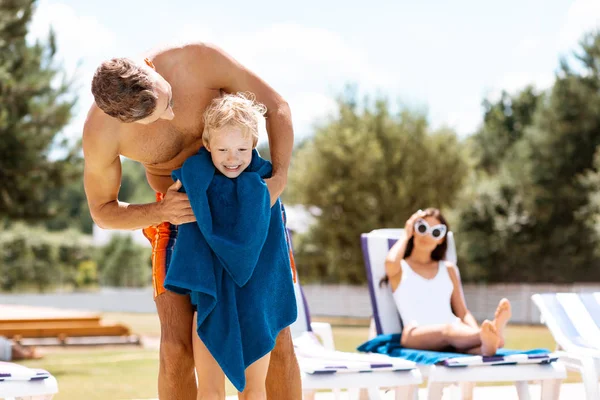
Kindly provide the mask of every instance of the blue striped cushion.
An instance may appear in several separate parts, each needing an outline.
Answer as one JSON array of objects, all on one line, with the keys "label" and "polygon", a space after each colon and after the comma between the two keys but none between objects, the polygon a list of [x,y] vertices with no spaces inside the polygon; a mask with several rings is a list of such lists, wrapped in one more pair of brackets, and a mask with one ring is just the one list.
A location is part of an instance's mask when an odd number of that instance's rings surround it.
[{"label": "blue striped cushion", "polygon": [[304,373],[313,374],[360,372],[397,371],[407,371],[417,368],[413,362],[397,358],[393,358],[378,354],[369,354],[351,353],[325,349],[311,332],[307,332],[300,336],[294,339],[295,352],[301,369]]},{"label": "blue striped cushion", "polygon": [[441,365],[449,367],[486,366],[514,364],[545,364],[556,361],[556,357],[549,353],[548,349],[534,349],[526,351],[499,349],[496,355],[492,357],[474,356],[462,353],[442,352],[411,349],[401,347],[400,342],[401,334],[392,334],[390,335],[380,335],[364,343],[358,347],[358,351],[384,354],[393,357],[397,357],[415,362],[424,365]]},{"label": "blue striped cushion", "polygon": [[32,369],[19,365],[13,363],[5,362],[0,362],[0,381],[24,381],[41,380],[46,379],[51,376],[49,372],[39,369]]}]

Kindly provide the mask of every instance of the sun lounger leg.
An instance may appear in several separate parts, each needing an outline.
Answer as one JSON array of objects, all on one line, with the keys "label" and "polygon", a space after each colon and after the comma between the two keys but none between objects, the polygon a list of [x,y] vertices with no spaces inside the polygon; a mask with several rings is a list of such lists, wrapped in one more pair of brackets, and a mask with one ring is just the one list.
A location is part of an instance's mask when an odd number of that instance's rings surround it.
[{"label": "sun lounger leg", "polygon": [[428,385],[427,394],[427,400],[441,400],[442,398],[443,391],[444,385],[443,383],[429,381]]},{"label": "sun lounger leg", "polygon": [[395,400],[418,400],[418,386],[416,385],[412,385],[408,386],[404,386],[396,387],[395,390]]},{"label": "sun lounger leg", "polygon": [[581,374],[585,389],[586,395],[587,400],[600,400],[600,391],[598,385],[598,373],[593,358],[589,357],[582,357],[581,362]]},{"label": "sun lounger leg", "polygon": [[460,385],[461,390],[462,400],[473,400],[473,394],[475,386],[475,382],[461,382]]},{"label": "sun lounger leg", "polygon": [[557,400],[559,399],[561,383],[562,381],[558,379],[548,379],[546,380],[542,380],[541,385],[541,400]]},{"label": "sun lounger leg", "polygon": [[517,391],[518,399],[521,400],[530,400],[529,385],[527,381],[516,381],[515,384]]}]

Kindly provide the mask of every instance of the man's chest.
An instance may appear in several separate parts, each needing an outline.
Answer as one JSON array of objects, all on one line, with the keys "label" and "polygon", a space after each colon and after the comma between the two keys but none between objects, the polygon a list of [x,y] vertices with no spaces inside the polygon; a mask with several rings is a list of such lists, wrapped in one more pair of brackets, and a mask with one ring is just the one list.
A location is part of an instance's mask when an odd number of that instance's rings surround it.
[{"label": "man's chest", "polygon": [[204,127],[203,115],[204,111],[218,92],[211,92],[195,97],[185,96],[182,92],[178,97],[174,91],[174,111],[175,117],[172,121],[160,120],[150,124],[136,126],[124,135],[121,145],[121,154],[127,157],[140,162],[148,168],[170,170],[180,167],[187,157],[196,153],[202,145],[202,135]]}]

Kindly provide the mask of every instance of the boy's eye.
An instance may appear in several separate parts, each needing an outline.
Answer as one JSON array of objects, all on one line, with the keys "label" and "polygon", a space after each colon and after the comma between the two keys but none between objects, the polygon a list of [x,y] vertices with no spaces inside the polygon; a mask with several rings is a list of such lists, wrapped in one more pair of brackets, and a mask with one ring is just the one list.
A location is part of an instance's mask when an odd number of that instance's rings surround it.
[{"label": "boy's eye", "polygon": [[228,150],[226,149],[218,149],[218,151],[222,152],[226,152]]},{"label": "boy's eye", "polygon": [[244,152],[248,150],[247,148],[243,148],[239,149],[240,152]]}]

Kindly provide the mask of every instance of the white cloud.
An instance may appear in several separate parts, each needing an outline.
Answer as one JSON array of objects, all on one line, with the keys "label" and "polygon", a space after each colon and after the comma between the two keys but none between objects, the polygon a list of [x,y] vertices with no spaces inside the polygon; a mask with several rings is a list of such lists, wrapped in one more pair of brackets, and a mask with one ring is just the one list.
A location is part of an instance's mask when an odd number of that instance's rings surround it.
[{"label": "white cloud", "polygon": [[372,89],[389,84],[391,78],[370,62],[365,51],[350,44],[339,34],[324,29],[303,26],[298,24],[274,24],[258,31],[250,32],[239,32],[219,31],[206,26],[184,25],[176,36],[178,43],[193,41],[204,41],[216,43],[241,63],[256,73],[285,97],[291,107],[296,136],[301,137],[312,132],[312,124],[336,110],[336,104],[331,94],[337,92],[348,82],[360,82],[361,88]]},{"label": "white cloud", "polygon": [[93,101],[89,87],[95,68],[103,59],[111,56],[111,51],[116,47],[117,37],[115,33],[103,25],[93,16],[79,14],[67,4],[42,0],[38,5],[29,29],[28,40],[46,40],[51,27],[55,31],[57,46],[56,60],[63,65],[68,77],[76,77],[76,89],[79,100],[75,108],[75,114],[69,125],[64,129],[64,133],[72,139],[80,136],[86,116],[87,108]]},{"label": "white cloud", "polygon": [[[474,133],[481,123],[482,119],[482,112],[475,112],[472,107],[462,107],[464,108],[452,110],[443,116],[436,119],[434,115],[432,118],[432,129],[436,130],[442,127],[447,127],[453,129],[458,135],[463,137]],[[481,107],[479,107],[480,111]]]},{"label": "white cloud", "polygon": [[569,9],[566,19],[559,33],[558,45],[561,52],[571,52],[577,45],[583,34],[592,30],[600,28],[600,1],[596,0],[575,0]]},{"label": "white cloud", "polygon": [[116,36],[111,30],[100,24],[95,17],[77,14],[73,8],[63,3],[50,2],[46,0],[41,0],[33,17],[29,32],[29,40],[39,39],[43,40],[47,38],[51,26],[56,33],[58,52],[59,58],[63,60],[68,71],[73,72],[79,63],[87,57],[96,58],[98,54],[113,48],[116,42]]},{"label": "white cloud", "polygon": [[310,92],[303,92],[295,95],[288,99],[292,113],[293,122],[297,136],[302,137],[312,133],[312,128],[313,124],[326,117],[334,113],[337,109],[337,104],[333,98],[320,93]]},{"label": "white cloud", "polygon": [[528,85],[534,85],[535,88],[539,90],[544,90],[550,88],[554,82],[555,77],[553,72],[550,71],[546,73],[539,73],[535,74],[531,73],[510,73],[505,75],[501,80],[499,86],[501,89],[513,94]]},{"label": "white cloud", "polygon": [[179,44],[179,45],[192,42],[207,42],[218,43],[220,40],[218,33],[205,24],[184,24],[174,38],[174,42],[169,44]]},{"label": "white cloud", "polygon": [[541,42],[539,38],[533,37],[527,37],[520,41],[516,48],[516,53],[520,55],[525,55],[537,49]]},{"label": "white cloud", "polygon": [[308,27],[297,24],[273,24],[261,30],[253,32],[219,33],[209,29],[184,26],[177,36],[179,41],[196,40],[214,41],[243,64],[258,74],[269,82],[301,88],[312,87],[324,87],[340,85],[349,81],[356,81],[362,84],[377,86],[389,83],[386,75],[370,62],[365,51],[349,44],[340,34],[319,28]]}]

